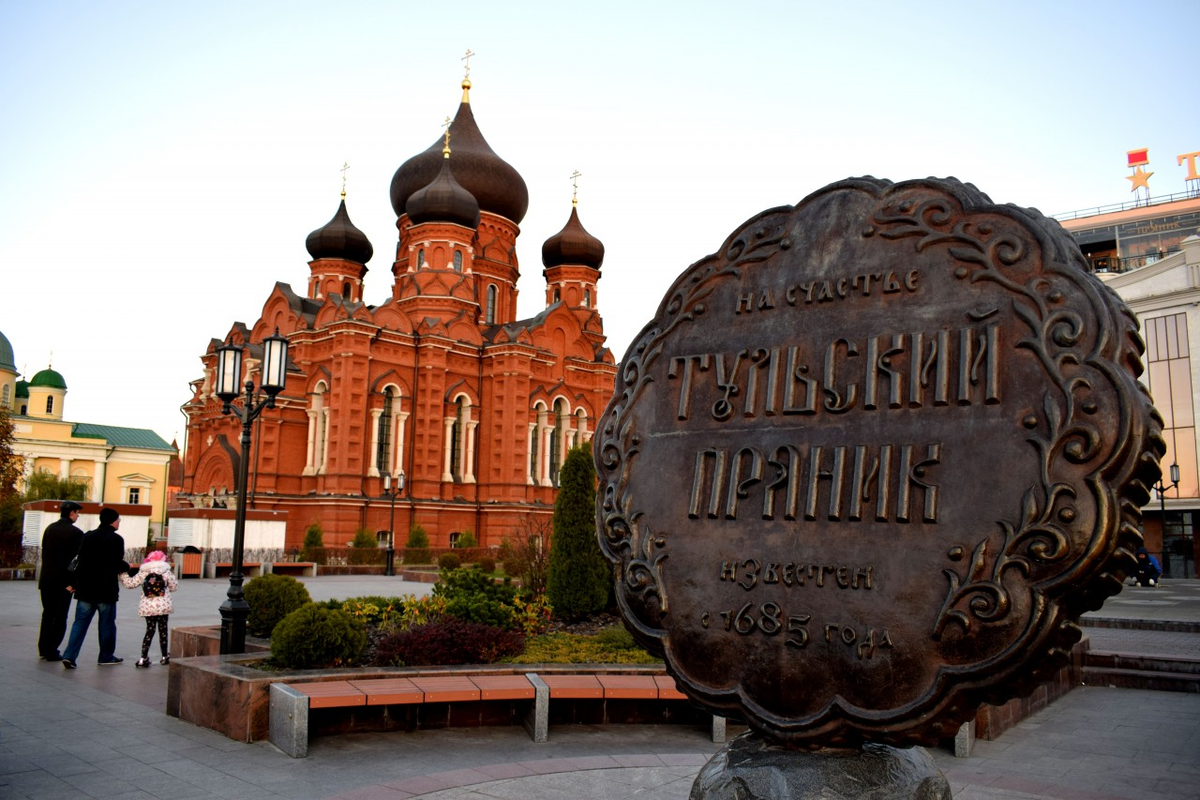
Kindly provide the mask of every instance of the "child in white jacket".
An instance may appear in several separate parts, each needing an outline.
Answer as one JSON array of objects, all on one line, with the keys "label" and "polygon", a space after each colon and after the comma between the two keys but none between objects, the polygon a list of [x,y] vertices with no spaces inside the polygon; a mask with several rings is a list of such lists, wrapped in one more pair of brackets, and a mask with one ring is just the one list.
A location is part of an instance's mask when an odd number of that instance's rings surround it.
[{"label": "child in white jacket", "polygon": [[160,664],[169,664],[168,643],[168,616],[173,609],[170,593],[178,589],[178,582],[166,560],[166,554],[160,551],[150,551],[133,576],[121,574],[121,581],[128,588],[142,587],[143,595],[139,602],[139,615],[146,619],[146,631],[142,644],[141,657],[135,666],[139,668],[149,667],[148,651],[157,627],[161,651]]}]

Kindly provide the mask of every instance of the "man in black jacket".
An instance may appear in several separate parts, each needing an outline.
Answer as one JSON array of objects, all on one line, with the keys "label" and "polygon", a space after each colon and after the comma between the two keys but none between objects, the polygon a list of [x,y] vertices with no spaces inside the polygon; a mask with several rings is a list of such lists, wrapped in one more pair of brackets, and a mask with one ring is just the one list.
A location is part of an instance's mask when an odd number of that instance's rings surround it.
[{"label": "man in black jacket", "polygon": [[129,571],[130,566],[124,559],[124,539],[117,533],[120,523],[119,514],[112,508],[103,508],[100,514],[100,526],[84,535],[79,552],[78,570],[69,574],[69,589],[75,593],[76,610],[70,637],[61,661],[66,669],[76,669],[76,661],[93,616],[98,613],[99,655],[98,664],[103,665],[118,665],[124,660],[115,655],[116,637],[116,604],[119,598],[118,573]]},{"label": "man in black jacket", "polygon": [[67,590],[68,582],[67,568],[69,563],[78,551],[84,533],[74,524],[78,519],[83,506],[73,501],[64,501],[61,506],[59,520],[51,524],[43,533],[41,545],[41,569],[38,583],[43,609],[38,644],[39,657],[45,660],[59,661],[62,657],[59,648],[65,634],[71,598],[71,593]]}]

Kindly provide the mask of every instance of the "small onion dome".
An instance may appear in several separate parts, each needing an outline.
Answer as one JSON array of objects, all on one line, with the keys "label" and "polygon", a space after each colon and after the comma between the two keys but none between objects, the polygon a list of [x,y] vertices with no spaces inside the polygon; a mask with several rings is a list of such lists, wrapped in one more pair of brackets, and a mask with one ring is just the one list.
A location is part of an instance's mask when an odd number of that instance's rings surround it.
[{"label": "small onion dome", "polygon": [[[449,129],[453,151],[455,177],[476,200],[481,210],[493,213],[519,224],[526,214],[529,200],[527,187],[519,173],[492,150],[479,130],[464,91],[464,99]],[[411,195],[432,183],[441,168],[443,141],[440,136],[431,147],[404,162],[394,174],[390,190],[391,204],[398,218],[405,212]],[[464,90],[469,89],[469,83],[464,81]]]},{"label": "small onion dome", "polygon": [[[450,158],[442,159],[442,167],[432,182],[412,194],[406,203],[406,211],[413,225],[429,222],[448,222],[474,229],[480,224],[480,205],[476,198],[457,181],[450,166]],[[458,162],[456,148],[454,152],[456,166]]]},{"label": "small onion dome", "polygon": [[562,230],[545,241],[542,248],[542,261],[546,268],[568,265],[580,265],[599,270],[604,258],[604,247],[601,241],[587,232],[580,223],[577,212],[577,208],[573,206],[569,220]]},{"label": "small onion dome", "polygon": [[2,332],[0,332],[0,370],[4,370],[13,372],[17,371],[15,363],[15,355],[11,344]]},{"label": "small onion dome", "polygon": [[21,398],[28,399],[29,395],[28,382],[20,379],[16,384],[16,398],[21,399]]},{"label": "small onion dome", "polygon": [[344,196],[335,215],[326,225],[311,232],[306,239],[306,248],[314,260],[326,258],[340,259],[364,265],[373,256],[373,247],[363,232],[353,225],[347,213]]},{"label": "small onion dome", "polygon": [[49,367],[35,374],[29,383],[29,387],[41,387],[66,390],[67,386],[62,375]]}]

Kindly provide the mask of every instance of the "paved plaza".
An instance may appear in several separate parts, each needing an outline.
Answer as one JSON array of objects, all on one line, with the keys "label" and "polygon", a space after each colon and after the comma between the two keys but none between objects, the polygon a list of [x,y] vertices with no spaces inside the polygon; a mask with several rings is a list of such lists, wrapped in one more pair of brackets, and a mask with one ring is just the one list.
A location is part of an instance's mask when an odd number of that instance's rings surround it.
[{"label": "paved plaza", "polygon": [[[422,798],[428,800],[519,798],[526,800],[647,799],[686,799],[697,771],[718,748],[700,729],[683,726],[555,726],[547,744],[534,744],[520,727],[355,734],[314,739],[307,759],[293,760],[266,742],[243,744],[164,715],[167,668],[134,669],[144,625],[136,616],[135,593],[126,591],[118,611],[118,654],[127,660],[118,667],[98,667],[95,624],[73,672],[35,657],[40,605],[33,581],[0,583],[0,798],[340,798],[350,800]],[[1117,798],[1200,798],[1200,695],[1091,687],[1078,688],[1054,705],[991,742],[978,741],[972,757],[958,760],[948,751],[930,749],[960,800],[1036,798],[1113,800]],[[1159,590],[1128,588],[1091,616],[1200,623],[1200,581],[1168,581]],[[1087,628],[1095,643],[1195,657],[1200,653],[1200,633]],[[314,599],[427,592],[430,586],[381,577],[321,577],[304,579]],[[215,624],[228,581],[190,579],[181,584],[171,625]]]}]

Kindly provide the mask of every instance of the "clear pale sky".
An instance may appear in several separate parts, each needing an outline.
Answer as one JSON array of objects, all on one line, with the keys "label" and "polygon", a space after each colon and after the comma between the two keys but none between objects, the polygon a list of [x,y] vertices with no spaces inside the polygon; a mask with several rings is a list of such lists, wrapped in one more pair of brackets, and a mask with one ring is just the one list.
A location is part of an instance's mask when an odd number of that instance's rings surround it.
[{"label": "clear pale sky", "polygon": [[948,175],[973,183],[994,199],[1057,213],[1131,200],[1125,151],[1149,146],[1154,196],[1184,191],[1184,172],[1175,155],[1200,150],[1200,95],[1193,53],[1200,12],[1196,2],[664,2],[546,3],[284,2],[0,2],[0,262],[5,274],[1,324],[26,380],[50,362],[69,384],[65,415],[72,421],[149,428],[183,445],[188,382],[202,376],[199,355],[237,320],[252,324],[277,280],[303,293],[308,273],[305,237],[336,211],[346,161],[348,213],[376,248],[365,283],[368,304],[386,301],[397,234],[387,191],[397,166],[432,143],[459,104],[464,52],[470,47],[473,113],[493,149],[523,175],[531,200],[518,243],[522,318],[544,307],[540,244],[564,225],[570,213],[572,170],[579,170],[580,220],[607,247],[598,297],[611,349],[619,360],[678,273],[714,250],[746,219],[765,208],[794,203],[832,181],[869,174],[893,180]]}]

